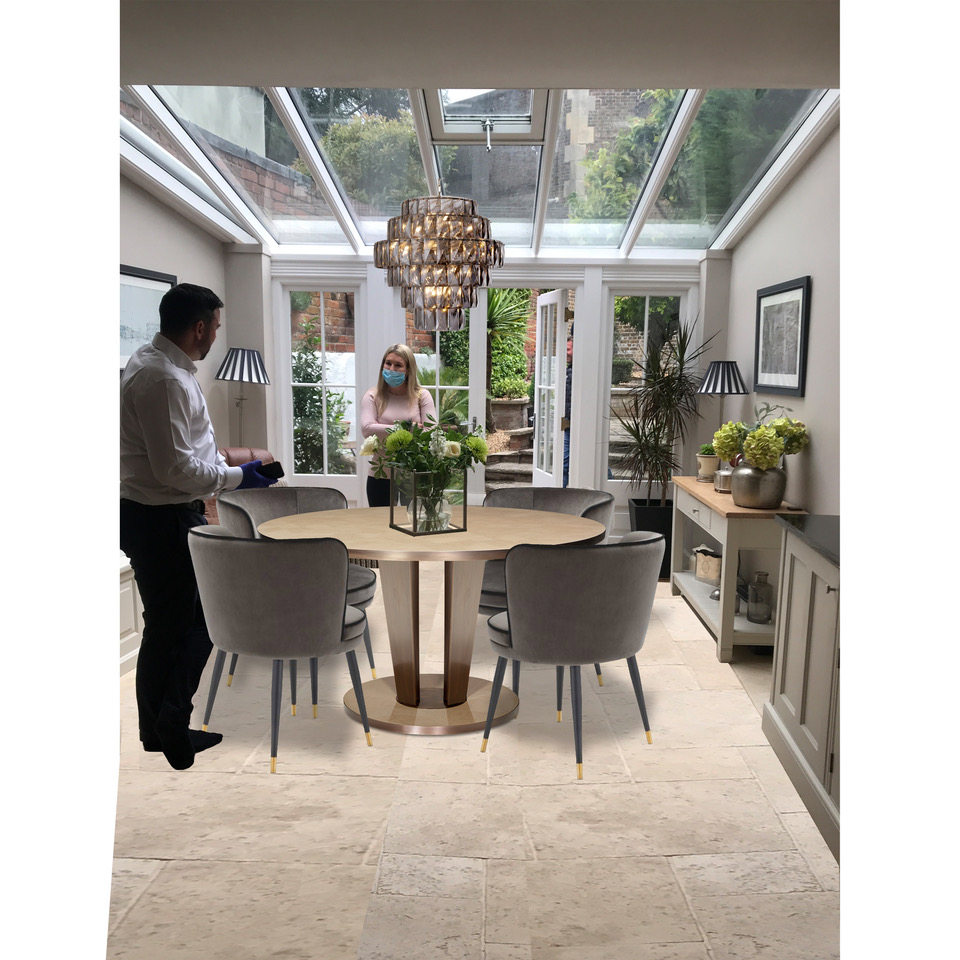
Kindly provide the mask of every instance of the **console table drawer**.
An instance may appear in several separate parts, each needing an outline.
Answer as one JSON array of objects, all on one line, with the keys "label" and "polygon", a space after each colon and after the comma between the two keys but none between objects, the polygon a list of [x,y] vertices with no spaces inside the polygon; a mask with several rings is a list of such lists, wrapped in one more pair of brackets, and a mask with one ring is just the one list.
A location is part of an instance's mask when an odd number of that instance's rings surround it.
[{"label": "console table drawer", "polygon": [[726,519],[718,514],[714,513],[711,508],[682,489],[676,487],[675,494],[675,503],[678,510],[693,521],[702,529],[712,533],[717,540],[724,540],[726,532]]}]

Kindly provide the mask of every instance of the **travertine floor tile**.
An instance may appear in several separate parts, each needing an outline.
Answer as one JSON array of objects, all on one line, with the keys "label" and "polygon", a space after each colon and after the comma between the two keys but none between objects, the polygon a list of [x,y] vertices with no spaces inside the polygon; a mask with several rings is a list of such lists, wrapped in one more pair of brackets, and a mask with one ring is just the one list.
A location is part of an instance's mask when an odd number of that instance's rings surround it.
[{"label": "travertine floor tile", "polygon": [[809,814],[805,811],[795,813],[781,814],[781,820],[802,855],[806,859],[824,890],[840,890],[840,867]]},{"label": "travertine floor tile", "polygon": [[750,780],[706,781],[540,787],[523,787],[520,802],[538,860],[608,857],[671,856],[690,854],[793,849],[793,843],[755,782]]},{"label": "travertine floor tile", "polygon": [[288,864],[281,872],[269,864],[209,861],[167,863],[111,935],[107,953],[108,960],[167,960],[175,956],[228,960],[259,960],[277,955],[292,960],[315,960],[318,944],[323,944],[324,960],[354,960],[374,872],[374,867]]},{"label": "travertine floor tile", "polygon": [[822,888],[803,857],[795,851],[777,851],[773,852],[752,852],[671,858],[671,865],[688,897],[727,896],[808,892],[820,892]]},{"label": "travertine floor tile", "polygon": [[632,960],[714,960],[708,954],[706,945],[702,942],[662,943],[654,944],[633,942],[624,954],[612,954],[609,945],[579,945],[575,947],[557,947],[535,948],[531,951],[531,960],[611,960],[629,957]]},{"label": "travertine floor tile", "polygon": [[519,788],[506,786],[480,786],[475,784],[408,782],[400,781],[390,813],[384,843],[385,853],[454,857],[524,859],[528,856],[519,804]]},{"label": "travertine floor tile", "polygon": [[[676,691],[652,691],[645,697],[653,736],[656,743],[666,747],[686,747],[766,745],[767,741],[760,727],[760,719],[742,688],[726,690]],[[605,707],[615,734],[645,738],[642,728],[637,722],[635,702],[632,711],[627,700],[611,701]]]},{"label": "travertine floor tile", "polygon": [[491,943],[525,946],[529,949],[531,941],[531,919],[529,911],[529,897],[526,867],[526,861],[512,860],[489,860],[487,864],[486,875],[484,940],[488,947]]},{"label": "travertine floor tile", "polygon": [[485,861],[477,859],[383,854],[380,861],[375,893],[382,895],[394,894],[408,896],[482,900],[485,876]]},{"label": "travertine floor tile", "polygon": [[113,881],[111,889],[109,927],[112,931],[159,873],[165,861],[155,860],[115,859],[113,865]]},{"label": "travertine floor tile", "polygon": [[573,864],[533,862],[527,864],[527,891],[530,915],[537,918],[536,928],[531,931],[531,944],[534,949],[606,945],[609,956],[633,956],[632,950],[637,944],[701,940],[699,931],[684,897],[665,859],[651,857],[592,860],[584,857]]},{"label": "travertine floor tile", "polygon": [[376,894],[371,898],[355,960],[464,960],[482,960],[482,908],[480,900],[387,895]]},{"label": "travertine floor tile", "polygon": [[741,747],[740,752],[752,773],[757,779],[774,808],[782,813],[805,811],[804,804],[772,748],[767,746]]},{"label": "travertine floor tile", "polygon": [[[528,785],[533,784],[561,784],[575,781],[577,774],[573,721],[565,715],[561,723],[556,722],[555,717],[548,723],[506,725],[492,730],[485,756],[489,756],[489,779],[492,784]],[[608,782],[628,782],[630,778],[616,738],[606,723],[583,723],[583,763],[584,781],[593,783]]]},{"label": "travertine floor tile", "polygon": [[691,900],[691,906],[704,932],[715,960],[752,960],[759,957],[774,957],[778,960],[835,960],[840,957],[838,896],[833,893],[799,893],[767,896],[761,895],[695,898]]},{"label": "travertine floor tile", "polygon": [[655,728],[652,745],[638,737],[619,737],[619,745],[631,775],[637,781],[654,781],[720,779],[747,779],[752,775],[744,760],[738,747],[665,747],[661,745],[659,733]]},{"label": "travertine floor tile", "polygon": [[481,753],[482,732],[478,731],[449,736],[413,736],[403,737],[404,743],[402,760],[397,773],[401,780],[452,782],[482,784],[488,781],[488,756]]},{"label": "travertine floor tile", "polygon": [[130,798],[129,809],[117,819],[116,856],[141,858],[230,859],[320,863],[361,863],[390,809],[396,781],[386,778],[309,778],[266,774],[251,782],[252,776],[229,777],[213,774],[192,777],[196,790],[162,791],[164,774],[153,777],[157,793],[151,797],[140,784],[141,802]]}]

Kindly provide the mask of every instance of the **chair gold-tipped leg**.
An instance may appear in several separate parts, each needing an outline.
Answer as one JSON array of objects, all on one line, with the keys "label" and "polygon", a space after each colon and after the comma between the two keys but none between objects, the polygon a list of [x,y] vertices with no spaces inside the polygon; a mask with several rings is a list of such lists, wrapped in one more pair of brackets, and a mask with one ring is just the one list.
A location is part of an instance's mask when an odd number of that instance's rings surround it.
[{"label": "chair gold-tipped leg", "polygon": [[292,716],[296,716],[296,704],[292,704],[291,707],[291,714]]},{"label": "chair gold-tipped leg", "polygon": [[372,740],[370,732],[366,732],[366,738],[367,744],[368,746],[372,746]]},{"label": "chair gold-tipped leg", "polygon": [[373,679],[377,679],[376,669],[372,668],[371,672]]},{"label": "chair gold-tipped leg", "polygon": [[583,764],[578,762],[577,767],[577,779],[582,781],[583,777]]},{"label": "chair gold-tipped leg", "polygon": [[313,717],[314,719],[318,718],[318,705],[314,703],[313,708]]},{"label": "chair gold-tipped leg", "polygon": [[208,726],[207,724],[203,724],[201,729],[205,732],[208,730]]},{"label": "chair gold-tipped leg", "polygon": [[646,736],[648,744],[652,744],[652,736],[650,730],[646,731]]},{"label": "chair gold-tipped leg", "polygon": [[226,684],[228,687],[232,685],[233,674],[228,674]]},{"label": "chair gold-tipped leg", "polygon": [[598,673],[597,676],[598,681],[598,685],[602,687],[603,685],[603,681],[602,674]]},{"label": "chair gold-tipped leg", "polygon": [[277,758],[275,756],[271,758],[271,773],[274,774],[276,773]]},{"label": "chair gold-tipped leg", "polygon": [[482,739],[481,749],[480,753],[485,753],[488,741],[486,737]]},{"label": "chair gold-tipped leg", "polygon": [[557,713],[557,721],[558,723],[562,722],[562,711],[558,710]]}]

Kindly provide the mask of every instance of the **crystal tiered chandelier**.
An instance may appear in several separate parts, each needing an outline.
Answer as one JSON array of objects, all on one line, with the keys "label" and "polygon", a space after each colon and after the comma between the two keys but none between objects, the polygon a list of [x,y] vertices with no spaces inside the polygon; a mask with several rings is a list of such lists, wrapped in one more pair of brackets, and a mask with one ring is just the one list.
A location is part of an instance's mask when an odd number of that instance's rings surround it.
[{"label": "crystal tiered chandelier", "polygon": [[416,328],[428,330],[460,330],[464,324],[465,310],[478,303],[477,288],[489,283],[489,269],[503,264],[503,243],[490,237],[490,220],[478,215],[475,201],[458,197],[432,196],[406,200],[402,203],[400,216],[388,220],[387,239],[374,243],[374,264],[387,270],[387,285],[401,287],[401,304],[412,311]]}]

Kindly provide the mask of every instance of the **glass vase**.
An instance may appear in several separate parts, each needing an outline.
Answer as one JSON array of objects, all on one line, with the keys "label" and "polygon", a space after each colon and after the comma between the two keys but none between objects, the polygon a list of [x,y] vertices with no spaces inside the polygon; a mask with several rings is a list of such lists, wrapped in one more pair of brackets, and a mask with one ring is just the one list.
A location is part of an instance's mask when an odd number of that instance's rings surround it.
[{"label": "glass vase", "polygon": [[747,619],[753,623],[765,624],[771,621],[773,613],[773,591],[772,586],[768,581],[768,572],[757,571],[753,582],[748,585]]},{"label": "glass vase", "polygon": [[391,473],[390,527],[414,536],[466,531],[467,493],[466,469],[447,471],[441,476],[426,472],[415,472],[393,467]]}]

